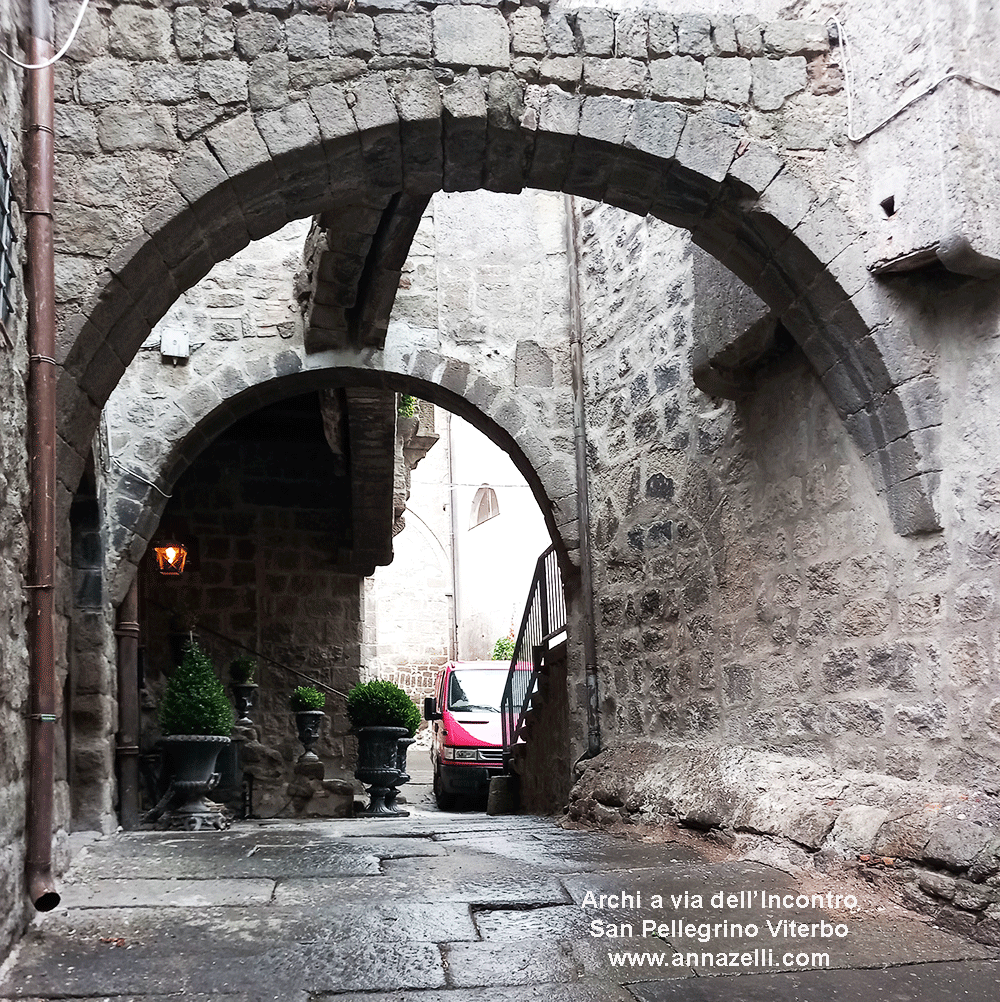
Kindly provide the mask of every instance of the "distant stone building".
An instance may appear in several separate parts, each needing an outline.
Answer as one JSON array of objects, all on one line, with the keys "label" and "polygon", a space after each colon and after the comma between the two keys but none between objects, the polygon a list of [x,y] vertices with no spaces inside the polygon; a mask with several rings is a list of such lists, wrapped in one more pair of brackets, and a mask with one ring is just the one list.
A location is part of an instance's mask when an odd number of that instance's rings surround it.
[{"label": "distant stone building", "polygon": [[[44,907],[50,828],[57,875],[70,829],[114,831],[123,805],[115,767],[136,753],[120,716],[144,688],[151,703],[170,668],[169,636],[197,629],[220,663],[247,647],[263,655],[261,768],[278,789],[296,746],[282,700],[301,677],[342,692],[376,655],[365,579],[391,562],[410,445],[397,420],[398,395],[411,394],[462,416],[505,450],[528,484],[559,557],[570,612],[566,684],[549,695],[560,775],[535,775],[537,795],[578,781],[567,805],[572,816],[605,823],[668,818],[790,839],[825,858],[877,851],[946,870],[941,897],[961,885],[973,933],[995,938],[999,918],[983,883],[1000,869],[1000,638],[996,626],[1000,532],[999,338],[995,56],[1000,17],[990,4],[817,2],[710,0],[700,14],[651,5],[365,3],[343,10],[308,0],[250,0],[242,4],[94,1],[53,74],[54,128],[36,120],[27,97],[45,73],[0,63],[0,311],[0,589],[9,625],[0,649],[0,899],[0,950],[18,938],[30,910],[25,888]],[[54,134],[55,347],[38,347],[36,309],[46,307],[46,208],[32,151]],[[164,580],[150,567],[150,544],[169,532],[193,544],[187,576]],[[0,49],[23,58],[30,24],[24,4],[0,5]],[[351,747],[338,703],[320,751],[329,769],[349,774]],[[125,613],[141,581],[142,676],[118,655],[136,629]],[[56,381],[55,431],[29,417],[50,374]],[[55,2],[57,45],[70,34],[79,4]],[[46,456],[55,452],[57,483],[45,487]],[[940,905],[914,883],[913,900]]]}]

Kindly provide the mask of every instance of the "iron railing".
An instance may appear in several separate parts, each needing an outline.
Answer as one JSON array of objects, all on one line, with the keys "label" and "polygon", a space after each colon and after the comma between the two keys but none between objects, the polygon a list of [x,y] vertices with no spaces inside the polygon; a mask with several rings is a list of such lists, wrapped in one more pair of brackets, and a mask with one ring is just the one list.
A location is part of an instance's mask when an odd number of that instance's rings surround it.
[{"label": "iron railing", "polygon": [[505,768],[509,771],[514,747],[522,737],[523,720],[537,686],[537,679],[552,641],[566,630],[566,603],[555,548],[550,547],[538,558],[519,632],[515,644],[501,705],[502,742]]}]

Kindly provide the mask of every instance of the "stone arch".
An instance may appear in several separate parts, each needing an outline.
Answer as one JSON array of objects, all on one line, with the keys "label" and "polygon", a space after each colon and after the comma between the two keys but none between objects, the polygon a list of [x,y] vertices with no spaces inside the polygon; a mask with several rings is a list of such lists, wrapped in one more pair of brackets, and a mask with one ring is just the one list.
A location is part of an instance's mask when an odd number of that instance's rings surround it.
[{"label": "stone arch", "polygon": [[527,442],[518,442],[520,408],[513,394],[481,385],[481,380],[467,386],[468,366],[429,352],[417,353],[395,372],[335,357],[322,367],[305,368],[301,354],[287,349],[248,372],[231,367],[217,374],[231,389],[224,398],[204,393],[206,380],[198,383],[179,402],[178,414],[187,415],[184,425],[178,419],[168,435],[151,435],[147,447],[161,446],[155,457],[149,451],[143,472],[120,467],[110,491],[113,497],[111,539],[115,554],[110,571],[112,601],[118,603],[154,534],[174,484],[207,446],[230,426],[258,409],[286,398],[330,387],[371,387],[413,394],[460,415],[507,452],[530,487],[552,537],[564,559],[575,540],[567,537],[575,522],[575,492],[572,477],[572,455],[560,456],[549,442],[534,438]]},{"label": "stone arch", "polygon": [[[73,487],[101,408],[146,334],[181,292],[195,283],[216,263],[292,218],[326,213],[359,248],[348,274],[348,288],[370,287],[377,306],[392,275],[393,254],[371,258],[380,241],[352,218],[358,206],[374,208],[381,225],[387,205],[400,191],[416,197],[439,189],[517,191],[527,186],[587,196],[682,227],[758,294],[803,347],[886,497],[896,530],[907,535],[939,528],[933,500],[937,477],[934,430],[941,422],[939,389],[908,333],[895,318],[892,302],[864,267],[862,235],[831,198],[823,201],[777,150],[754,141],[728,99],[682,98],[658,84],[657,64],[683,51],[677,23],[658,42],[650,13],[629,54],[604,48],[603,34],[566,15],[440,7],[427,22],[435,40],[431,49],[398,54],[397,69],[375,71],[360,48],[346,82],[322,84],[251,107],[234,102],[231,115],[192,140],[166,133],[162,145],[174,165],[167,184],[136,229],[118,220],[105,236],[112,250],[89,304],[69,321],[61,390],[65,482]],[[523,52],[539,57],[582,58],[584,70],[579,79],[548,83],[514,57]],[[327,331],[320,347],[341,345],[335,319],[314,309],[337,291],[321,284],[315,290],[309,331]],[[725,30],[710,26],[696,51],[729,59]],[[800,43],[803,54],[821,52],[829,43],[816,38]],[[295,27],[323,33],[322,17]],[[461,31],[457,14],[475,22]],[[616,31],[626,23],[610,13]]]}]

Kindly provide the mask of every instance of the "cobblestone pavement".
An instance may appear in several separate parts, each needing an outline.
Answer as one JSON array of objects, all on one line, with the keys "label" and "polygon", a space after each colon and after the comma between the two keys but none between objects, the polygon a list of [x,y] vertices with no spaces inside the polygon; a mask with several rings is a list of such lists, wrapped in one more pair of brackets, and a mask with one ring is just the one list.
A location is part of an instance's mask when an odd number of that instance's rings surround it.
[{"label": "cobblestone pavement", "polygon": [[137,832],[95,838],[79,850],[63,885],[62,906],[37,920],[0,973],[0,999],[102,998],[119,1000],[164,997],[235,1002],[336,997],[381,1002],[528,1002],[666,1002],[676,1000],[856,1000],[875,994],[892,1001],[993,998],[1000,967],[996,951],[955,937],[873,895],[872,889],[830,878],[798,879],[763,863],[714,861],[691,840],[647,842],[559,828],[551,819],[437,812],[418,787],[409,819],[386,821],[241,822],[222,833]]}]

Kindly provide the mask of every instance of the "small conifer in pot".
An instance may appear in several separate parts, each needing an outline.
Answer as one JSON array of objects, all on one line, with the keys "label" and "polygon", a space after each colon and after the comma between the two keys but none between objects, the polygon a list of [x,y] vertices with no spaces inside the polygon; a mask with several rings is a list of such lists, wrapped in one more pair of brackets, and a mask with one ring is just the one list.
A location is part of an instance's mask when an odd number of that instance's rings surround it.
[{"label": "small conifer in pot", "polygon": [[220,681],[216,678],[210,657],[195,643],[190,643],[185,649],[182,662],[170,678],[159,711],[160,728],[165,735],[212,735],[229,736],[234,724],[233,711]]}]

